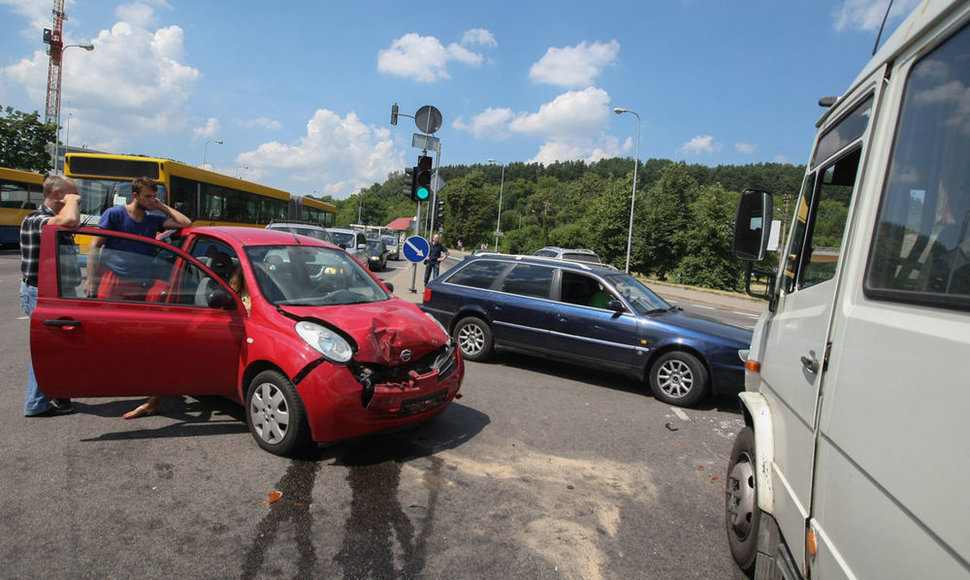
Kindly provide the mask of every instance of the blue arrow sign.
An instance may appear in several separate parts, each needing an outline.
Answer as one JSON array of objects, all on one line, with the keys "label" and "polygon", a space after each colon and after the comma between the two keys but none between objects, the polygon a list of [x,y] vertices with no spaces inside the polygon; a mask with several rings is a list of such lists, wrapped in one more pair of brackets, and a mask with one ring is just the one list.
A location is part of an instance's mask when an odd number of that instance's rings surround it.
[{"label": "blue arrow sign", "polygon": [[430,250],[430,243],[424,238],[420,236],[411,236],[406,239],[403,246],[404,257],[409,261],[415,263],[423,262],[428,257]]}]

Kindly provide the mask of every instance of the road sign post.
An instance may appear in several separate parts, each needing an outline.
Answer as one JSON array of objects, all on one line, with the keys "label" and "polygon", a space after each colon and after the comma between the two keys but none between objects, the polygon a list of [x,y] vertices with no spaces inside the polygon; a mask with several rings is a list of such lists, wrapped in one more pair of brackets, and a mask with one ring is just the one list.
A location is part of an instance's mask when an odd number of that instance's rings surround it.
[{"label": "road sign post", "polygon": [[427,239],[420,236],[410,236],[404,242],[402,248],[405,258],[412,263],[412,283],[409,289],[411,293],[416,293],[416,278],[417,264],[426,260],[430,252],[430,244]]}]

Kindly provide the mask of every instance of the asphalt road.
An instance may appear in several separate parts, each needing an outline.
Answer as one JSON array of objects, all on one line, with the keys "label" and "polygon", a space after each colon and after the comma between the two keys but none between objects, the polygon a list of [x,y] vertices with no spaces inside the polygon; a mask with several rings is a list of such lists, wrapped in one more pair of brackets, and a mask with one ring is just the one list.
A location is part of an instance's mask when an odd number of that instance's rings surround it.
[{"label": "asphalt road", "polygon": [[[127,422],[120,417],[141,399],[81,399],[75,415],[31,420],[22,416],[27,357],[27,323],[16,296],[19,280],[17,253],[0,251],[0,362],[6,397],[0,398],[0,467],[3,576],[47,578],[161,577],[216,578],[738,578],[726,544],[722,515],[724,475],[734,434],[741,424],[736,401],[727,397],[688,411],[663,405],[631,381],[508,354],[489,364],[468,363],[462,398],[437,419],[413,430],[317,448],[297,459],[280,458],[259,450],[246,430],[241,408],[220,398],[166,398],[160,415]],[[118,363],[179,377],[179,362],[165,359],[164,345],[145,343],[118,352]]]}]

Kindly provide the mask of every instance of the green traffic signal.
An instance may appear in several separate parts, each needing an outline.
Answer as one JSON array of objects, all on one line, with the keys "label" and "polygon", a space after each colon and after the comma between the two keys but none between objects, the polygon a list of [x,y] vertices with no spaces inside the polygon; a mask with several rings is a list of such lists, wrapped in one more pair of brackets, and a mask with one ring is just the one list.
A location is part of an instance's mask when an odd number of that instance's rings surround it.
[{"label": "green traffic signal", "polygon": [[432,159],[430,156],[419,156],[417,165],[415,168],[414,182],[415,186],[415,197],[417,201],[427,201],[431,196]]}]

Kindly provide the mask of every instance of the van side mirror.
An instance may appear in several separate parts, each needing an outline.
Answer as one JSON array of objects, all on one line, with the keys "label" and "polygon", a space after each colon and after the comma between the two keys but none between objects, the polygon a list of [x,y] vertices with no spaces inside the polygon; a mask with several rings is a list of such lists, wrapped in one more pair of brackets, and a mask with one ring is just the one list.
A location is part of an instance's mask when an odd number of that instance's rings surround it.
[{"label": "van side mirror", "polygon": [[741,194],[736,215],[733,248],[733,254],[737,259],[749,262],[757,262],[764,259],[771,230],[771,220],[773,213],[773,200],[770,193],[758,190],[746,189]]}]

